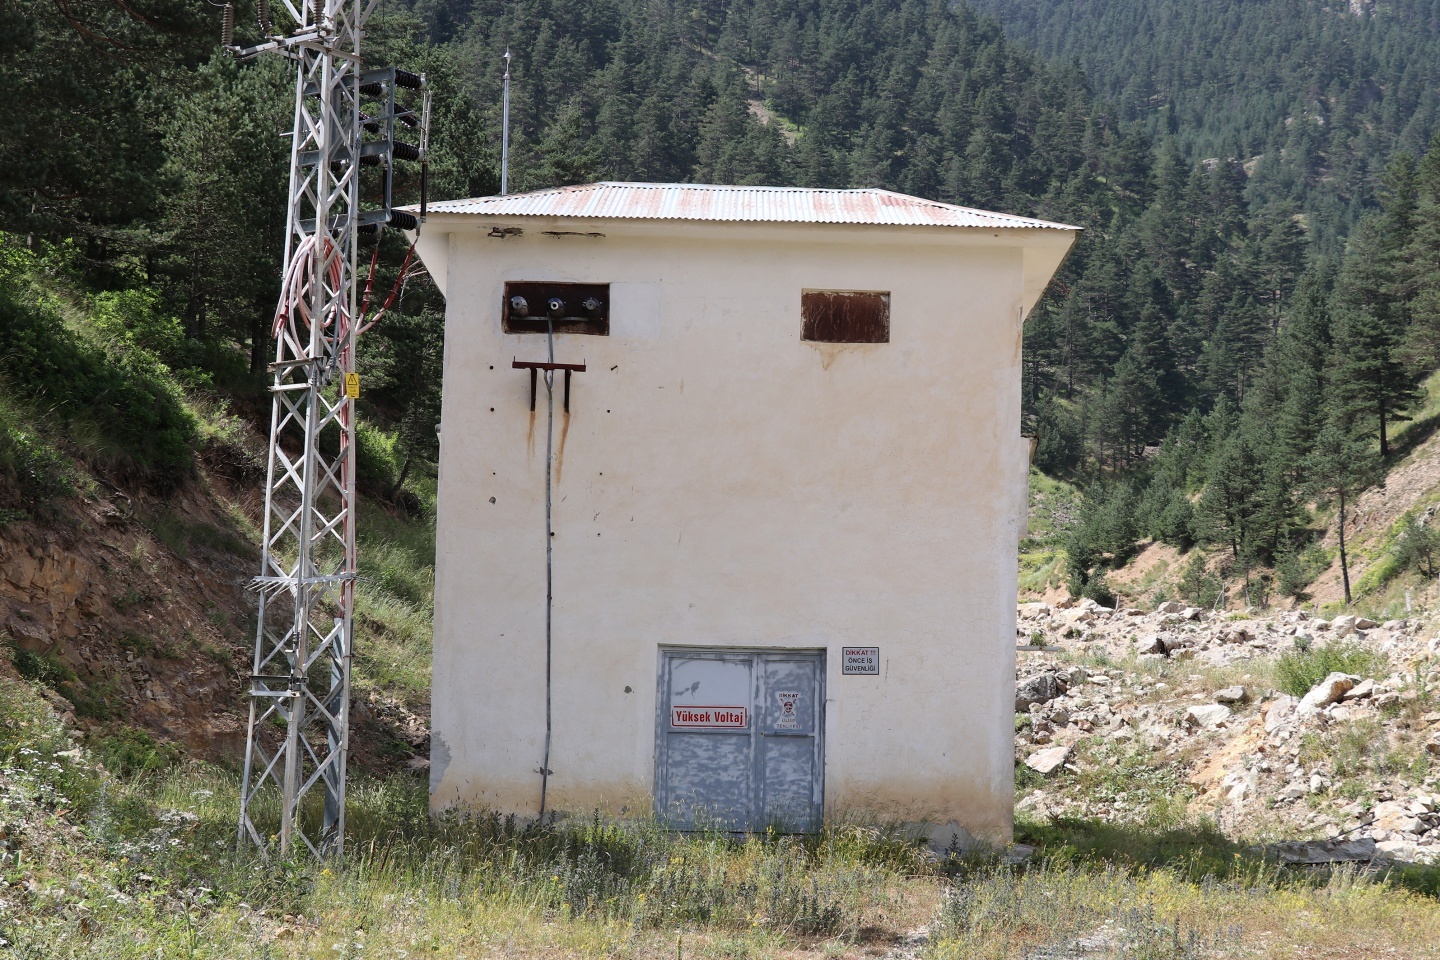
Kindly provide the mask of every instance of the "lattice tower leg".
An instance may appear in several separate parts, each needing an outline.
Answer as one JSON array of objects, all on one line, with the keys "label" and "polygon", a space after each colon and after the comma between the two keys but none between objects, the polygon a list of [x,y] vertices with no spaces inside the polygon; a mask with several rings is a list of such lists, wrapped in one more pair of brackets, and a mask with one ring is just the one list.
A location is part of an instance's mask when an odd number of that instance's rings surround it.
[{"label": "lattice tower leg", "polygon": [[276,361],[271,366],[272,411],[260,574],[252,582],[260,594],[237,842],[286,857],[303,848],[316,855],[339,855],[344,840],[344,804],[356,567],[354,401],[344,393],[345,374],[354,370],[356,234],[358,184],[360,36],[366,10],[356,0],[328,0],[297,6],[285,4],[301,27],[286,49],[297,63],[284,286],[276,320]]}]

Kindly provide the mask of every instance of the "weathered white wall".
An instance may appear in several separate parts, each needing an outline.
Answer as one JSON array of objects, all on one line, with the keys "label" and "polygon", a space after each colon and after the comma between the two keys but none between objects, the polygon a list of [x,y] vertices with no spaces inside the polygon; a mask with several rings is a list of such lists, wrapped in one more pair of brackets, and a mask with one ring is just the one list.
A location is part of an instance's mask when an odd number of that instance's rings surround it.
[{"label": "weathered white wall", "polygon": [[[1016,547],[1023,520],[1027,446],[1019,435],[1021,315],[1072,241],[1069,233],[918,228],[506,221],[526,229],[523,238],[490,239],[488,219],[455,217],[430,222],[421,249],[448,295],[432,716],[432,808],[466,805],[535,814],[544,734],[545,398],[529,413],[529,372],[510,368],[512,358],[544,359],[544,336],[501,334],[500,311],[504,281],[552,279],[612,283],[612,336],[557,335],[556,360],[589,364],[573,381],[570,416],[557,412],[554,503],[554,725],[549,796],[560,809],[647,809],[653,781],[657,647],[664,645],[827,648],[825,801],[828,812],[864,809],[907,820],[959,825],[978,836],[1003,840],[1011,830]],[[891,291],[891,343],[872,346],[801,342],[801,289]],[[879,645],[883,664],[880,678],[840,675],[841,645]],[[604,231],[604,239],[539,236],[541,229]]]}]

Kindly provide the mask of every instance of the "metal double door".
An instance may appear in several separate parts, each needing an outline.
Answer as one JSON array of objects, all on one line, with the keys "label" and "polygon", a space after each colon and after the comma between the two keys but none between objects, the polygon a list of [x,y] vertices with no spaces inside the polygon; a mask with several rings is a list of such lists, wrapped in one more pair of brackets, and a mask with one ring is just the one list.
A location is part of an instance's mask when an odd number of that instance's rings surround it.
[{"label": "metal double door", "polygon": [[658,693],[655,802],[658,817],[680,829],[815,831],[820,828],[823,794],[824,652],[804,650],[716,650],[662,649]]}]

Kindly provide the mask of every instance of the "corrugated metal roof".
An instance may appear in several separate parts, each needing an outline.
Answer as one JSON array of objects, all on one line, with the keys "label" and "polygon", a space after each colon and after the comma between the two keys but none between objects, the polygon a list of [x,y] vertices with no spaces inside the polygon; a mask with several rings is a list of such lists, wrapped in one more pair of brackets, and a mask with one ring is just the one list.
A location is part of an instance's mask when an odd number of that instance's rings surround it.
[{"label": "corrugated metal roof", "polygon": [[469,214],[582,218],[854,224],[1079,230],[1071,226],[936,202],[879,189],[840,190],[787,187],[605,182],[541,190],[529,193],[430,203],[430,214]]}]

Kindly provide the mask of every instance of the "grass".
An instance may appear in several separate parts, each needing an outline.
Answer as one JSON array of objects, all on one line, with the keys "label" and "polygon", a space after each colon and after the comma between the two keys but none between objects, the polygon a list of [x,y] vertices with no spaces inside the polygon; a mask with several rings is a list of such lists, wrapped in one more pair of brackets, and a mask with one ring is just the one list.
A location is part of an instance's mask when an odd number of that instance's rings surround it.
[{"label": "grass", "polygon": [[1344,801],[1373,799],[1375,784],[1394,778],[1401,778],[1414,783],[1424,783],[1430,775],[1433,762],[1415,737],[1389,737],[1380,723],[1373,719],[1365,718],[1346,722],[1303,735],[1297,760],[1307,767],[1320,767],[1328,770],[1332,778],[1331,794]]},{"label": "grass", "polygon": [[1364,677],[1383,678],[1388,671],[1388,659],[1383,654],[1355,644],[1335,642],[1323,646],[1287,652],[1276,661],[1274,671],[1276,688],[1292,696],[1303,696],[1316,684],[1335,671]]},{"label": "grass", "polygon": [[[0,879],[0,951],[15,957],[73,958],[550,957],[855,957],[881,954],[916,928],[929,928],[926,958],[1056,957],[1085,943],[1090,957],[1165,958],[1241,955],[1312,956],[1317,948],[1421,956],[1440,943],[1440,903],[1406,888],[1424,878],[1292,872],[1259,859],[1206,825],[1137,826],[1078,821],[1019,824],[1018,837],[1041,848],[1032,863],[1012,865],[990,854],[935,859],[899,830],[838,818],[817,837],[674,835],[649,819],[582,816],[529,826],[496,815],[430,819],[423,784],[410,779],[355,779],[349,794],[349,850],[344,862],[260,860],[233,851],[236,776],[217,767],[161,756],[141,737],[77,748],[40,699],[25,685],[0,680]],[[125,769],[123,779],[96,767],[96,758]]]},{"label": "grass", "polygon": [[1050,587],[1064,583],[1066,557],[1063,545],[1068,530],[1074,523],[1078,514],[1081,495],[1077,488],[1063,481],[1052,478],[1032,468],[1029,474],[1028,520],[1027,534],[1020,544],[1020,590],[1022,594],[1041,594]]},{"label": "grass", "polygon": [[1421,445],[1440,427],[1440,370],[1428,376],[1421,385],[1425,399],[1420,409],[1414,411],[1410,419],[1392,425],[1390,437],[1392,450],[1391,456],[1392,462],[1399,462]]},{"label": "grass", "polygon": [[422,515],[418,520],[396,515],[376,504],[365,503],[359,516],[359,549],[361,584],[356,596],[356,613],[360,625],[356,677],[359,685],[411,696],[426,696],[429,692],[433,626],[435,479],[431,471],[413,469],[408,484],[421,503]]}]

